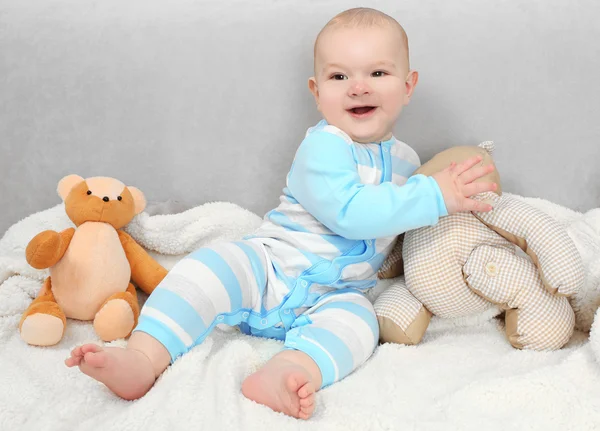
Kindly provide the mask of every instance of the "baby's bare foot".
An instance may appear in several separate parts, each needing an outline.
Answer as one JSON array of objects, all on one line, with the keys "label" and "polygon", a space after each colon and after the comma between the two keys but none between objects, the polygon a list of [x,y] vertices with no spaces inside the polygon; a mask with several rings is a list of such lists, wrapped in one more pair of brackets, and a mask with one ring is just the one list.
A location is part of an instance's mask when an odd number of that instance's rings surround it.
[{"label": "baby's bare foot", "polygon": [[310,375],[301,365],[282,359],[268,362],[262,369],[248,377],[242,384],[242,392],[245,397],[259,403],[267,406],[276,411],[301,419],[308,419],[312,414],[314,409],[315,391],[314,385],[310,380]]},{"label": "baby's bare foot", "polygon": [[141,352],[136,350],[112,347],[104,348],[94,344],[88,344],[75,348],[71,353],[71,357],[64,361],[68,367],[78,366],[83,373],[103,383],[118,396],[128,400],[138,399],[147,393],[153,385],[156,379],[153,367],[148,357]]}]

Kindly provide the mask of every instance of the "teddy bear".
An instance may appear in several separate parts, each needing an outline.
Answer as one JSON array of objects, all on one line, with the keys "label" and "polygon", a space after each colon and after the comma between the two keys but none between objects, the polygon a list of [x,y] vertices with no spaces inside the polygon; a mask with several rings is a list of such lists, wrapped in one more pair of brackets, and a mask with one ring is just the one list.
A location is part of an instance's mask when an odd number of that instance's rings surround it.
[{"label": "teddy bear", "polygon": [[[412,345],[420,342],[433,315],[443,318],[457,318],[477,315],[491,311],[495,307],[499,314],[504,310],[506,335],[511,345],[519,349],[546,350],[558,349],[565,345],[572,335],[575,324],[575,315],[568,298],[578,292],[584,281],[584,269],[581,257],[564,227],[549,216],[516,197],[501,193],[499,171],[495,170],[477,181],[496,182],[498,191],[482,193],[472,198],[488,202],[493,208],[491,212],[458,213],[441,218],[437,224],[409,231],[399,238],[391,253],[378,274],[379,278],[397,278],[376,300],[374,306],[380,329],[380,341]],[[491,156],[494,149],[494,142],[485,142],[477,146],[462,146],[450,148],[438,154],[413,174],[432,175],[454,162],[458,163],[478,154],[482,156],[481,165],[495,164]]]},{"label": "teddy bear", "polygon": [[49,269],[49,274],[36,298],[23,314],[19,326],[20,335],[29,345],[48,346],[57,344],[64,335],[67,318],[89,321],[93,320],[94,330],[103,341],[111,341],[128,336],[136,325],[140,310],[135,288],[131,280],[145,293],[150,294],[167,273],[134,239],[121,229],[146,207],[145,195],[138,189],[124,184],[116,179],[107,177],[94,177],[85,179],[77,175],[68,175],[60,180],[57,191],[64,203],[66,214],[75,226],[60,232],[50,230],[39,233],[26,246],[26,260],[34,269]]}]

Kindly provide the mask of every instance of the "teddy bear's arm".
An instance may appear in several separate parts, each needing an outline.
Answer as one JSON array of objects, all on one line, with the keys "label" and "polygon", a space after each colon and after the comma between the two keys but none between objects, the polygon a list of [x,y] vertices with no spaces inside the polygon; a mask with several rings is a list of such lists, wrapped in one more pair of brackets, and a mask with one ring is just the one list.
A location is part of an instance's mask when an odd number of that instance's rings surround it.
[{"label": "teddy bear's arm", "polygon": [[122,245],[131,268],[132,279],[139,288],[147,294],[151,293],[167,274],[167,270],[157,262],[129,235],[121,230],[117,230]]},{"label": "teddy bear's arm", "polygon": [[55,231],[50,230],[42,232],[35,236],[29,243],[26,249],[26,260],[31,266],[37,269],[45,269],[54,266],[57,262],[61,260],[68,247],[75,232],[75,228],[69,228],[59,233]]}]

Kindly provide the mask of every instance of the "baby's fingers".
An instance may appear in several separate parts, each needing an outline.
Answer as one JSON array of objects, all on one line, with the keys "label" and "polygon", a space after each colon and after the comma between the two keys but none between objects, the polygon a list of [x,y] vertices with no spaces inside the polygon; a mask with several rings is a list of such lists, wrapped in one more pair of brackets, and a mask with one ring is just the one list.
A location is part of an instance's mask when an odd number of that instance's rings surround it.
[{"label": "baby's fingers", "polygon": [[460,176],[461,181],[465,184],[469,184],[478,179],[490,173],[494,170],[494,165],[488,165],[481,167],[473,167],[462,174]]},{"label": "baby's fingers", "polygon": [[485,192],[496,191],[497,187],[497,183],[485,182],[476,182],[478,183],[473,183],[463,186],[463,192],[464,196],[469,197]]},{"label": "baby's fingers", "polygon": [[478,155],[470,158],[464,161],[457,165],[454,171],[457,175],[460,175],[474,166],[481,162],[482,158],[483,157]]},{"label": "baby's fingers", "polygon": [[463,211],[476,212],[488,212],[492,210],[493,209],[491,205],[475,200],[467,198],[466,198],[464,202],[463,203]]}]

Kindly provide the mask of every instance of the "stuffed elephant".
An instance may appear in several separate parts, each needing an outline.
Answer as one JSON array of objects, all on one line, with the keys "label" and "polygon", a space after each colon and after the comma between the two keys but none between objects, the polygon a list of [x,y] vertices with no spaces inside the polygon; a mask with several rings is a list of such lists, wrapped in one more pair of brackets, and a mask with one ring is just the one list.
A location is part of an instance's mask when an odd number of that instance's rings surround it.
[{"label": "stuffed elephant", "polygon": [[[510,343],[518,349],[548,350],[561,348],[570,338],[574,330],[575,315],[567,297],[577,292],[584,280],[584,269],[580,255],[565,229],[552,218],[515,197],[501,193],[499,173],[495,171],[478,181],[495,181],[498,185],[497,193],[488,192],[473,197],[491,204],[494,209],[488,213],[459,213],[444,217],[435,226],[425,227],[407,232],[401,237],[379,273],[381,278],[394,278],[404,273],[404,281],[400,278],[379,296],[375,303],[375,310],[378,317],[381,341],[405,344],[420,343],[433,314],[442,318],[454,318],[478,314],[496,305],[505,311],[506,334]],[[447,166],[453,161],[458,163],[476,154],[483,155],[482,165],[492,163],[493,142],[486,142],[477,146],[453,147],[437,155],[429,162],[423,165],[415,174],[431,175]]]}]

